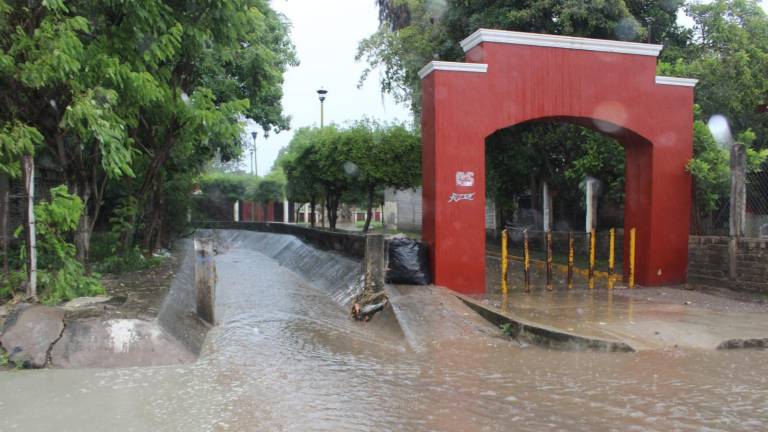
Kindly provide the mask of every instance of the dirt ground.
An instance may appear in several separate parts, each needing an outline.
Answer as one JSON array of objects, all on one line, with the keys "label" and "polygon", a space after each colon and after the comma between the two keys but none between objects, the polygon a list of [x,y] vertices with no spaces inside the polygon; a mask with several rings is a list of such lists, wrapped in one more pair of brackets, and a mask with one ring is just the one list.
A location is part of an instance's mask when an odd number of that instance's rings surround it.
[{"label": "dirt ground", "polygon": [[158,264],[143,270],[118,274],[104,274],[102,279],[107,295],[113,297],[120,306],[110,310],[108,314],[110,318],[122,318],[152,320],[157,316],[160,307],[169,287],[178,265],[179,256],[173,255],[164,259]]}]

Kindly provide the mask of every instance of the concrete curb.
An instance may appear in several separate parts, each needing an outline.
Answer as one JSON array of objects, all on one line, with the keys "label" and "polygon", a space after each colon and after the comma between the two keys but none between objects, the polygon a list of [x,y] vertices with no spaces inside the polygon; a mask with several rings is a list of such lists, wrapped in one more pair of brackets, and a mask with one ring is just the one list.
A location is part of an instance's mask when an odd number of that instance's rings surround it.
[{"label": "concrete curb", "polygon": [[453,295],[484,318],[496,326],[509,325],[511,329],[511,336],[516,339],[549,348],[561,350],[576,351],[621,352],[637,352],[633,347],[623,342],[610,340],[591,338],[561,331],[542,325],[530,322],[500,311],[487,305],[482,304],[476,300],[461,294],[449,291]]}]

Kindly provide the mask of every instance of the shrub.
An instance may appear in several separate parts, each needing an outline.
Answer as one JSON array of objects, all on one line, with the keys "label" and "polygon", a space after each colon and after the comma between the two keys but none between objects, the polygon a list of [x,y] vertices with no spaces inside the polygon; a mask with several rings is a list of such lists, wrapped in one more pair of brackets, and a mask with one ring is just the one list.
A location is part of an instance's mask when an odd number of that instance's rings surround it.
[{"label": "shrub", "polygon": [[[76,247],[66,240],[75,230],[83,210],[83,203],[79,197],[68,193],[66,186],[62,185],[51,189],[51,199],[47,202],[42,202],[35,205],[36,230],[38,258],[37,265],[38,290],[41,300],[48,305],[82,296],[90,296],[104,293],[104,289],[97,277],[86,274],[84,267],[76,258]],[[26,268],[22,268],[11,279],[22,277],[26,272]],[[26,247],[22,247],[21,257],[24,262]],[[21,232],[21,227],[16,232],[17,237]]]}]

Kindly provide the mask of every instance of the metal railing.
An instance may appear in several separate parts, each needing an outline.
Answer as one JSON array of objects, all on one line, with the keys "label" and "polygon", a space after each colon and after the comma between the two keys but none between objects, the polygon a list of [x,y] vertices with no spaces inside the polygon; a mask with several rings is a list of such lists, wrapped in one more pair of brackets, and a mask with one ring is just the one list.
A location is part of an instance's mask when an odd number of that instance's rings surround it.
[{"label": "metal railing", "polygon": [[[523,290],[527,292],[531,290],[533,266],[544,267],[546,289],[553,290],[555,283],[554,268],[565,274],[564,284],[570,289],[574,287],[576,273],[584,275],[588,289],[594,289],[598,278],[605,279],[608,289],[613,289],[617,281],[623,279],[624,258],[622,253],[617,255],[617,243],[623,249],[624,230],[611,229],[603,232],[594,231],[589,233],[532,230],[526,227],[507,226],[491,244],[498,244],[501,261],[501,287],[503,294],[509,290],[510,261],[516,261],[522,264]],[[636,229],[632,228],[628,231],[629,241],[626,281],[629,288],[634,288],[635,282],[634,273],[635,269]],[[494,248],[490,246],[490,252],[494,252]]]}]

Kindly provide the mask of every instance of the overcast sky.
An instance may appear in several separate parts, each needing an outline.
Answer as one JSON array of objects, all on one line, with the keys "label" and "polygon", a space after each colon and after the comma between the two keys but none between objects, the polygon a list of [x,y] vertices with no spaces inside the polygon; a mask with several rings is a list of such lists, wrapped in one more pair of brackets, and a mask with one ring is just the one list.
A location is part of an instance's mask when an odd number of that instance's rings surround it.
[{"label": "overcast sky", "polygon": [[[284,112],[291,116],[291,130],[271,135],[266,140],[262,131],[257,129],[258,173],[263,175],[269,172],[280,149],[288,144],[295,129],[313,124],[319,125],[320,109],[316,90],[322,86],[329,91],[325,106],[325,124],[332,122],[340,124],[366,116],[382,120],[410,121],[411,117],[407,107],[395,104],[391,97],[380,94],[377,72],[372,73],[361,90],[356,87],[365,65],[354,61],[359,41],[375,32],[378,26],[377,11],[374,0],[272,0],[271,5],[291,21],[291,36],[301,63],[298,67],[289,69],[285,75],[283,104]],[[244,162],[242,166],[250,171],[250,162]],[[767,10],[768,0],[761,2]],[[248,129],[248,138],[253,129]]]},{"label": "overcast sky", "polygon": [[270,170],[280,148],[289,144],[294,129],[320,123],[320,105],[316,91],[322,86],[329,92],[325,104],[325,122],[342,124],[347,121],[359,119],[365,116],[383,120],[410,121],[411,117],[407,107],[395,104],[389,96],[383,97],[379,91],[378,74],[374,72],[361,90],[356,87],[365,65],[354,61],[358,43],[378,29],[377,11],[374,0],[272,0],[271,5],[291,21],[291,34],[300,62],[298,67],[290,69],[285,75],[283,106],[285,113],[291,116],[291,130],[264,139],[262,131],[258,129],[257,147],[258,173],[263,176]]}]

